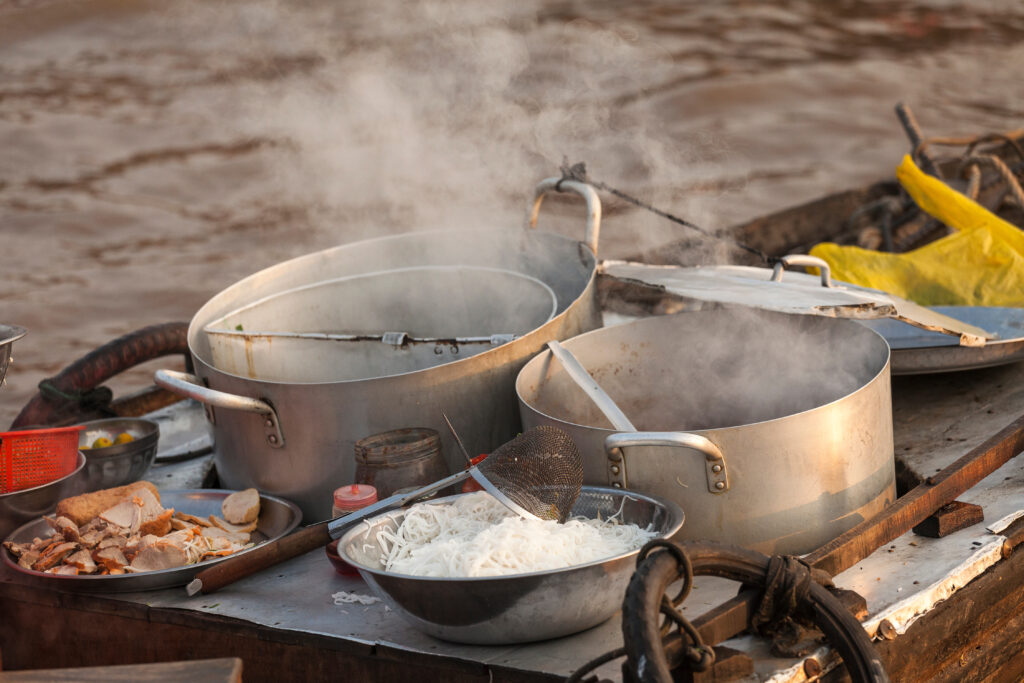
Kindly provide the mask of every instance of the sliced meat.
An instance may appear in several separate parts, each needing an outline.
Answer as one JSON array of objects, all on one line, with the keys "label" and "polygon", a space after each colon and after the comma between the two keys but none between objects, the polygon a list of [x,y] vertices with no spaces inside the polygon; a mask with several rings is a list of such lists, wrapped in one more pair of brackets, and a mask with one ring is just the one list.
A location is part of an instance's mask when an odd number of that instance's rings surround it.
[{"label": "sliced meat", "polygon": [[32,548],[31,543],[15,543],[11,541],[3,541],[3,547],[12,553],[15,557],[19,557]]},{"label": "sliced meat", "polygon": [[103,549],[109,547],[115,547],[120,549],[125,547],[128,541],[128,538],[122,535],[113,535],[105,538],[96,545],[96,549]]},{"label": "sliced meat", "polygon": [[221,507],[224,519],[233,524],[242,525],[257,520],[260,509],[259,493],[254,487],[228,495],[224,500]]},{"label": "sliced meat", "polygon": [[32,569],[36,571],[45,571],[55,566],[66,556],[78,548],[78,544],[67,542],[52,546],[42,553],[39,559],[32,565]]},{"label": "sliced meat", "polygon": [[118,571],[122,571],[129,563],[119,547],[108,547],[94,552],[93,557],[94,561],[99,565],[107,569],[111,573]]},{"label": "sliced meat", "polygon": [[43,519],[59,534],[68,542],[81,543],[81,537],[79,531],[79,527],[69,518],[62,516],[58,516],[55,518],[44,516]]},{"label": "sliced meat", "polygon": [[256,520],[243,525],[232,524],[221,518],[210,514],[209,519],[213,526],[233,533],[246,533],[251,532],[257,528],[258,523]]},{"label": "sliced meat", "polygon": [[195,516],[187,513],[175,512],[174,517],[180,520],[203,527],[208,527],[212,524],[207,520]]},{"label": "sliced meat", "polygon": [[243,545],[249,542],[250,536],[248,533],[237,533],[226,531],[220,528],[210,527],[202,530],[202,536],[210,540],[223,538],[232,543]]},{"label": "sliced meat", "polygon": [[154,571],[184,566],[189,562],[186,552],[178,545],[160,540],[140,548],[130,565],[131,571]]},{"label": "sliced meat", "polygon": [[80,573],[77,566],[64,564],[46,570],[46,573],[59,575],[74,576]]},{"label": "sliced meat", "polygon": [[18,562],[19,566],[25,569],[31,569],[33,564],[40,558],[40,553],[35,550],[28,550],[18,557]]},{"label": "sliced meat", "polygon": [[100,519],[122,528],[130,530],[133,533],[138,530],[142,522],[142,506],[137,504],[131,500],[125,500],[104,511],[99,515]]},{"label": "sliced meat", "polygon": [[64,560],[65,565],[72,565],[78,568],[79,572],[83,574],[91,574],[96,571],[97,566],[92,557],[89,550],[83,549],[67,556]]},{"label": "sliced meat", "polygon": [[[158,536],[163,536],[171,531],[171,521],[174,510],[164,510],[157,516],[142,522],[138,530],[140,534],[154,534]],[[143,508],[143,516],[145,517],[146,512]]]}]

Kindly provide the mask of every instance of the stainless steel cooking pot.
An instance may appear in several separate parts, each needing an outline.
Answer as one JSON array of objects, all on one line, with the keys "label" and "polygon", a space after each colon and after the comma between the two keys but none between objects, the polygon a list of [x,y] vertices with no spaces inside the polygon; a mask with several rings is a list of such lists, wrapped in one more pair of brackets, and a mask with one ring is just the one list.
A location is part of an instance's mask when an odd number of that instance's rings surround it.
[{"label": "stainless steel cooking pot", "polygon": [[[472,453],[489,452],[521,430],[513,392],[516,373],[549,339],[565,339],[600,325],[594,285],[601,205],[592,187],[567,180],[556,189],[578,193],[586,200],[588,214],[585,242],[531,229],[424,231],[348,244],[287,261],[254,274],[214,296],[194,316],[187,335],[196,375],[160,370],[155,374],[158,385],[203,402],[215,430],[217,471],[225,488],[253,487],[295,501],[310,519],[328,518],[333,488],[354,480],[353,442],[368,435],[406,427],[430,427],[443,434],[445,456],[452,470],[465,466],[441,413],[451,416]],[[427,266],[469,266],[510,271],[539,281],[554,293],[557,305],[554,317],[504,344],[501,339],[481,353],[465,358],[456,339],[435,346],[450,362],[439,365],[355,373],[351,379],[337,379],[329,364],[317,363],[314,357],[293,359],[297,363],[309,362],[301,380],[267,379],[220,367],[213,357],[208,325],[248,305],[290,290],[341,278]],[[535,191],[533,219],[545,194],[557,188],[558,178],[542,182]],[[372,295],[364,302],[367,317],[374,311]],[[444,323],[443,306],[437,306],[437,322]],[[277,329],[290,328],[286,318]]]},{"label": "stainless steel cooking pot", "polygon": [[530,361],[519,374],[516,385],[524,428],[549,423],[570,432],[584,457],[584,480],[587,484],[615,486],[663,496],[680,504],[688,519],[680,537],[730,542],[767,553],[807,553],[877,512],[895,498],[895,482],[888,346],[879,335],[852,321],[738,308],[724,308],[648,318],[587,333],[563,342],[640,431],[618,433],[547,350]]}]

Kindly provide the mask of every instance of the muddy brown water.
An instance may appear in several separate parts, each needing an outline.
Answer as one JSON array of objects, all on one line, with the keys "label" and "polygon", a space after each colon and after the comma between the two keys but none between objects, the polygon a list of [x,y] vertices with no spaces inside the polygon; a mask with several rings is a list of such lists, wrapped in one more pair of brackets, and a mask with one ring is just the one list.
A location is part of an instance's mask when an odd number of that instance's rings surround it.
[{"label": "muddy brown water", "polygon": [[[0,427],[9,424],[41,380],[102,343],[151,323],[188,319],[213,294],[252,272],[285,259],[343,242],[427,227],[520,226],[533,183],[556,172],[563,159],[586,162],[593,177],[640,195],[713,231],[789,205],[890,175],[908,145],[891,111],[897,100],[910,103],[926,133],[948,135],[1020,128],[1024,99],[1017,84],[1024,59],[1024,5],[1011,1],[811,2],[447,2],[443,1],[358,3],[50,1],[0,0],[0,320],[28,327],[0,395]],[[602,256],[622,255],[684,236],[678,229],[646,213],[611,210],[602,227]],[[542,226],[575,235],[582,231],[579,206],[565,201],[546,204]],[[155,367],[181,365],[177,358],[148,364],[110,382],[117,393],[146,385]],[[730,251],[707,240],[680,257],[689,262],[727,261]]]}]

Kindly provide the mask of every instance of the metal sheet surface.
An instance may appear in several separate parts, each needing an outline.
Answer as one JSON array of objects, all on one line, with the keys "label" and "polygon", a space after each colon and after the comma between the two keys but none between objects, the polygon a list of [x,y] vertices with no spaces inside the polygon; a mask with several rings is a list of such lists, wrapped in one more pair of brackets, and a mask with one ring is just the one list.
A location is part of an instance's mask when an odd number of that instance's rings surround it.
[{"label": "metal sheet surface", "polygon": [[899,375],[922,374],[968,370],[1001,365],[1024,360],[1024,309],[1003,307],[936,306],[932,310],[986,329],[998,335],[998,339],[989,341],[983,346],[972,347],[960,346],[955,337],[925,330],[894,320],[885,319],[858,321],[882,335],[892,348],[892,373]]},{"label": "metal sheet surface", "polygon": [[[19,566],[11,553],[3,550],[3,562],[14,570],[40,581],[49,582],[62,589],[86,592],[125,592],[181,586],[191,581],[198,572],[224,558],[213,559],[179,568],[111,576],[63,576],[28,570]],[[252,537],[256,544],[282,537],[294,529],[301,520],[301,512],[295,504],[276,497],[261,495],[261,508],[258,526]],[[204,518],[211,514],[221,514],[221,503],[232,491],[209,489],[160,491],[161,504],[165,507]],[[16,529],[5,540],[15,542],[29,542],[34,538],[52,535],[51,527],[40,517]]]}]

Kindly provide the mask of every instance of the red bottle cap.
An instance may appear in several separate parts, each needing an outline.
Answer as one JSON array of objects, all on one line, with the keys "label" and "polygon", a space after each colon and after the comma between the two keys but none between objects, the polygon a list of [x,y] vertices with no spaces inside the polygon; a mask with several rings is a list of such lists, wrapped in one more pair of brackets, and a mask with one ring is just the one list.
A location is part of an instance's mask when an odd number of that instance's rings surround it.
[{"label": "red bottle cap", "polygon": [[367,506],[378,501],[376,487],[365,484],[349,484],[341,487],[335,490],[333,495],[334,507],[340,510],[351,511],[357,510]]}]

